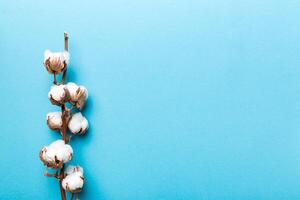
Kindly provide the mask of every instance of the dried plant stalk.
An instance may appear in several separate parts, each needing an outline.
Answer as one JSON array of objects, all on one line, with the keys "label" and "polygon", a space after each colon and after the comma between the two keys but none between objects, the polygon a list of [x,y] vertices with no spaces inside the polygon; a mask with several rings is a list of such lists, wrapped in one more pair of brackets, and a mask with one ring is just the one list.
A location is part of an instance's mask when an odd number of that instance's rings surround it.
[{"label": "dried plant stalk", "polygon": [[[72,193],[71,199],[73,198],[75,193],[78,200],[78,194],[82,189],[84,182],[83,169],[79,166],[71,166],[65,167],[65,164],[71,160],[73,155],[73,149],[68,143],[70,142],[73,135],[81,135],[85,133],[88,128],[88,122],[85,117],[82,116],[81,112],[71,113],[76,109],[80,111],[84,106],[88,96],[86,88],[82,86],[78,86],[74,83],[70,83],[64,85],[67,73],[67,65],[69,60],[68,45],[68,34],[64,32],[64,52],[53,53],[49,51],[45,51],[44,65],[49,73],[53,74],[54,79],[53,83],[54,83],[48,95],[51,102],[54,105],[60,106],[62,112],[52,112],[47,114],[47,123],[50,129],[60,132],[62,140],[58,140],[45,147],[41,150],[39,155],[41,160],[47,168],[51,168],[56,170],[55,174],[49,174],[47,171],[44,176],[58,178],[60,190],[62,200],[66,200],[66,195],[65,191]],[[57,77],[61,72],[62,74],[61,83],[58,82]],[[69,102],[72,106],[71,108],[67,108],[66,103]],[[67,137],[68,127],[71,135]]]},{"label": "dried plant stalk", "polygon": [[[67,143],[66,136],[66,127],[67,129],[66,120],[66,115],[65,106],[64,103],[61,107],[62,117],[62,128],[61,132],[64,142]],[[65,191],[62,186],[62,181],[64,177],[64,163],[60,171],[60,176],[59,187],[60,185],[61,196],[62,200],[66,200],[66,196]],[[68,51],[68,34],[66,33],[64,33],[64,47],[65,51]],[[66,77],[67,68],[66,68],[63,73],[62,82],[63,85]]]}]

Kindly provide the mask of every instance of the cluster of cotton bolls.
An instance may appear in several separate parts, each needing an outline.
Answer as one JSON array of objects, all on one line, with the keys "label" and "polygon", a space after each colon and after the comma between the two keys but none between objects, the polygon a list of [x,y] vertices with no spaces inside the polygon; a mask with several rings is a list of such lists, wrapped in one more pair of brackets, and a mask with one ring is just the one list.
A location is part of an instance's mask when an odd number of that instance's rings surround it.
[{"label": "cluster of cotton bolls", "polygon": [[88,95],[87,89],[83,86],[79,86],[76,84],[71,82],[65,85],[61,84],[52,86],[52,87],[48,94],[48,98],[49,98],[52,104],[60,106],[67,102],[70,102],[72,106],[77,108],[81,111],[84,106]]},{"label": "cluster of cotton bolls", "polygon": [[44,64],[48,72],[54,75],[55,79],[54,84],[51,88],[48,94],[48,97],[51,103],[61,107],[61,111],[49,112],[46,117],[48,127],[52,130],[60,132],[63,137],[63,140],[58,140],[53,142],[49,145],[42,148],[40,152],[40,159],[47,168],[51,168],[57,170],[56,173],[58,173],[58,170],[62,170],[60,174],[63,175],[58,177],[61,181],[61,187],[65,190],[72,193],[77,193],[81,191],[84,183],[83,169],[79,166],[68,166],[64,172],[64,165],[72,159],[73,155],[73,148],[67,143],[71,140],[66,140],[67,128],[68,128],[70,134],[69,139],[73,135],[81,135],[85,133],[89,127],[87,119],[82,115],[81,111],[85,104],[88,97],[88,91],[84,86],[80,86],[72,82],[65,84],[63,79],[61,83],[56,83],[56,75],[62,73],[66,73],[67,65],[69,61],[69,54],[67,51],[61,52],[53,52],[46,50],[44,56]]},{"label": "cluster of cotton bolls", "polygon": [[[74,83],[69,83],[65,85],[54,85],[48,93],[48,97],[52,103],[52,104],[56,105],[61,106],[68,102],[72,105],[72,108],[77,108],[79,111],[73,114],[69,113],[69,110],[66,111],[66,118],[69,130],[73,134],[84,134],[88,128],[88,123],[87,119],[83,116],[81,112],[80,112],[85,104],[88,94],[87,89],[83,86],[79,86]],[[62,120],[62,112],[51,112],[47,114],[47,123],[50,129],[55,130],[61,130],[63,125]]]}]

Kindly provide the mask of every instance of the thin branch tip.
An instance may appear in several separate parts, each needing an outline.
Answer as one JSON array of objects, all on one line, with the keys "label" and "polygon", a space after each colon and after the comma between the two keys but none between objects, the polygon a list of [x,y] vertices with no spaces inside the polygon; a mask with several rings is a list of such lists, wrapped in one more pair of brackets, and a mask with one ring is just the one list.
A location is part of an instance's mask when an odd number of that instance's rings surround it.
[{"label": "thin branch tip", "polygon": [[64,32],[64,47],[65,51],[68,51],[68,39],[69,37],[67,32]]}]

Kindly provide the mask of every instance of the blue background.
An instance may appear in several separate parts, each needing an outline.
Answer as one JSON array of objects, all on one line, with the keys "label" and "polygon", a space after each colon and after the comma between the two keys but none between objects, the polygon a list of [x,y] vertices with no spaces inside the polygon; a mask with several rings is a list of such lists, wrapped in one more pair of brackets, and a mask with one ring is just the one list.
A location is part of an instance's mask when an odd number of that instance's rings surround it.
[{"label": "blue background", "polygon": [[295,0],[191,0],[187,1],[173,0],[155,0],[63,1],[59,0],[45,1],[24,0],[16,1],[1,0],[0,5],[0,107],[1,111],[0,120],[0,200],[27,199],[60,199],[57,181],[43,176],[44,168],[38,157],[39,149],[60,137],[57,133],[48,130],[45,119],[46,113],[58,109],[46,99],[53,78],[43,68],[43,53],[46,48],[56,51],[63,50],[63,31],[69,31],[71,60],[69,68],[68,80],[84,85],[89,89],[89,101],[84,113],[91,125],[88,135],[73,140],[74,156],[72,163],[81,165],[85,168],[86,184],[80,199],[127,200],[158,200],[271,199],[300,199],[300,11],[300,2]]}]

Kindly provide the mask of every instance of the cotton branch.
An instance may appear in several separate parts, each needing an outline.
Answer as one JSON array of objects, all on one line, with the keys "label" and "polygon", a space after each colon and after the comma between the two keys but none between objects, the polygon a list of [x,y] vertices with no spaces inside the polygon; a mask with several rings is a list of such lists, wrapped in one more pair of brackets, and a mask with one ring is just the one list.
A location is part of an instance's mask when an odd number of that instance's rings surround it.
[{"label": "cotton branch", "polygon": [[[40,152],[40,159],[47,168],[51,168],[56,170],[54,174],[50,174],[46,171],[45,176],[59,179],[59,184],[62,200],[66,200],[66,196],[65,191],[72,193],[72,199],[76,193],[76,199],[78,199],[78,193],[82,190],[84,183],[83,169],[79,166],[71,166],[65,167],[65,164],[71,160],[73,156],[73,148],[68,144],[73,136],[85,134],[88,128],[88,121],[80,112],[83,108],[88,97],[88,90],[83,86],[79,86],[74,83],[69,83],[65,85],[65,83],[67,72],[67,66],[69,62],[68,43],[68,34],[64,32],[64,52],[57,52],[45,51],[44,58],[44,65],[47,71],[54,76],[54,84],[51,88],[48,94],[48,98],[52,104],[60,107],[61,111],[59,112],[49,112],[47,115],[47,125],[52,130],[57,131],[61,134],[62,140],[58,140],[43,148]],[[62,74],[61,84],[57,80],[57,75]],[[71,103],[71,108],[67,108],[66,103]],[[70,136],[66,136],[69,132]]]},{"label": "cotton branch", "polygon": [[[64,142],[66,143],[68,142],[66,138],[66,131],[67,127],[66,120],[67,115],[66,112],[66,107],[64,103],[62,106],[61,104],[62,120],[62,128],[61,132]],[[65,191],[62,186],[62,182],[64,177],[65,177],[64,172],[64,165],[63,165],[60,171],[60,180],[59,182],[61,194],[62,200],[66,200],[66,196]],[[68,51],[68,35],[65,31],[64,36],[64,47],[65,51]],[[67,66],[63,72],[62,83],[63,85],[66,77],[67,71]],[[65,62],[63,63],[66,65],[68,65]]]},{"label": "cotton branch", "polygon": [[[65,32],[64,35],[64,49],[67,53],[68,51],[68,33]],[[66,68],[63,73],[62,80],[62,84],[64,84],[67,72],[67,68]]]}]

